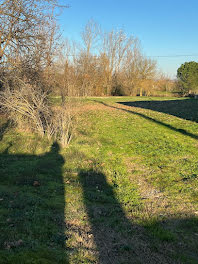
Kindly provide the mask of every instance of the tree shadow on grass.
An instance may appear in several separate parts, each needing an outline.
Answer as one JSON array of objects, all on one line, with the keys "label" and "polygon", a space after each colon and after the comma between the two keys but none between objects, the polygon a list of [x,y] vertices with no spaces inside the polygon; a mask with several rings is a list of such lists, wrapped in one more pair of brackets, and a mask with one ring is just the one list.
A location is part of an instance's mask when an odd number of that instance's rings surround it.
[{"label": "tree shadow on grass", "polygon": [[143,109],[147,109],[168,114],[184,119],[193,121],[198,122],[198,110],[197,112],[198,106],[198,100],[194,99],[186,99],[182,100],[173,100],[153,101],[145,101],[125,102],[117,102],[120,104],[128,106],[141,108]]},{"label": "tree shadow on grass", "polygon": [[[150,218],[148,222],[141,225],[135,224],[127,218],[125,213],[114,193],[113,187],[107,183],[105,175],[100,172],[92,170],[87,171],[83,170],[79,174],[79,179],[83,189],[84,202],[96,246],[98,253],[98,263],[103,264],[131,264],[135,263],[150,264],[160,263],[165,264],[172,263],[198,263],[198,251],[197,253],[198,242],[196,239],[196,232],[198,232],[198,220],[193,217],[184,219],[180,218],[171,219],[160,221],[151,221]],[[172,227],[174,232],[170,231]]]},{"label": "tree shadow on grass", "polygon": [[55,142],[51,148],[50,152],[44,154],[39,156],[33,155],[19,155],[9,154],[7,150],[0,155],[0,179],[1,183],[0,190],[0,216],[1,220],[0,257],[0,263],[6,264],[11,263],[19,264],[56,263],[68,263],[65,245],[65,219],[64,215],[65,205],[65,199],[64,186],[62,176],[62,166],[64,162],[63,158],[59,153],[59,145]]},{"label": "tree shadow on grass", "polygon": [[[165,127],[174,131],[182,134],[186,136],[188,136],[194,139],[198,139],[198,136],[189,132],[188,132],[184,129],[180,129],[176,128],[173,126],[165,123],[161,121],[155,119],[144,114],[130,110],[125,109],[118,107],[109,105],[103,102],[99,101],[96,102],[99,103],[100,103],[110,108],[112,108],[126,112],[132,114],[139,116],[149,121],[153,122],[157,124]],[[123,103],[124,105],[125,103],[125,102]],[[121,105],[121,102],[119,102],[120,103]]]}]

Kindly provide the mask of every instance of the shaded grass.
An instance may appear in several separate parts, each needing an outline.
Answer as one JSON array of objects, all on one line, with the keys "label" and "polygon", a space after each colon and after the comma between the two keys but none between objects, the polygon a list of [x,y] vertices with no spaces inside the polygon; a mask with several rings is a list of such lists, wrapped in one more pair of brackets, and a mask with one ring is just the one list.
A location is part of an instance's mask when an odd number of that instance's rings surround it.
[{"label": "shaded grass", "polygon": [[1,213],[1,220],[0,259],[0,263],[67,263],[66,251],[63,249],[65,244],[64,211],[65,204],[64,195],[64,186],[62,183],[62,177],[61,168],[63,163],[63,159],[58,152],[58,145],[53,144],[50,151],[43,155],[17,154],[10,154],[11,150],[7,149],[0,156],[0,170],[1,180],[0,193],[1,205],[0,209]]}]

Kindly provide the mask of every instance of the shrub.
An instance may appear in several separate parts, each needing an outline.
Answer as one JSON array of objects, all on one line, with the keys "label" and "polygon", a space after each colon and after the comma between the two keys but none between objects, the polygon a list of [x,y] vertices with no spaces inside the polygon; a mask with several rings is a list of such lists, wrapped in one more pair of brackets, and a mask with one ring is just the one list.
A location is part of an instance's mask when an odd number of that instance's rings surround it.
[{"label": "shrub", "polygon": [[49,102],[47,93],[41,89],[31,84],[20,79],[15,79],[17,80],[12,80],[12,86],[9,81],[4,82],[4,89],[0,93],[0,106],[4,112],[8,115],[9,119],[11,120],[21,129],[29,130],[38,134],[43,137],[45,134],[49,139],[53,139],[60,142],[62,146],[66,146],[70,141],[72,137],[73,127],[73,122],[74,118],[71,110],[67,104],[63,105],[57,110],[53,110]]}]

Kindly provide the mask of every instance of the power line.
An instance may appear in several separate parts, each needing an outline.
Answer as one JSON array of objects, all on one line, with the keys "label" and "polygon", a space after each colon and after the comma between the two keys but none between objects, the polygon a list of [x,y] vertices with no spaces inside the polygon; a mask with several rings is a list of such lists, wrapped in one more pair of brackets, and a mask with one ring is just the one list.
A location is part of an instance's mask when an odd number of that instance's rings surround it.
[{"label": "power line", "polygon": [[171,57],[169,58],[174,57],[197,57],[198,55],[198,54],[185,54],[187,55],[183,54],[177,54],[173,55],[160,55],[148,56],[146,57],[158,58],[163,57],[168,58]]},{"label": "power line", "polygon": [[[198,54],[176,54],[174,55],[159,55],[147,56],[145,57],[156,58],[167,58],[182,57],[198,57]],[[80,57],[80,55],[76,54],[77,55],[71,54],[66,55],[69,57]],[[94,56],[96,56],[95,54]]]}]

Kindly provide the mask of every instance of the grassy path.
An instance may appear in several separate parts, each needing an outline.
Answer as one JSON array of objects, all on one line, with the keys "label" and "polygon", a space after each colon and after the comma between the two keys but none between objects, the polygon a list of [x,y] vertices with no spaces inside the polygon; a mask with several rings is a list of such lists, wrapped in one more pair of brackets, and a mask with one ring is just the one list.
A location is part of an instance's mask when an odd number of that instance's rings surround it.
[{"label": "grassy path", "polygon": [[0,166],[1,184],[0,195],[2,234],[1,238],[0,263],[69,263],[73,264],[90,263],[110,264],[143,263],[198,263],[198,140],[197,108],[198,104],[196,100],[164,100],[156,98],[150,98],[150,104],[139,97],[139,102],[134,103],[138,98],[87,98],[80,107],[80,114],[75,138],[67,149],[62,149],[56,144],[51,147],[48,141],[28,134],[17,133],[10,129],[6,131],[5,125],[1,125]]}]

